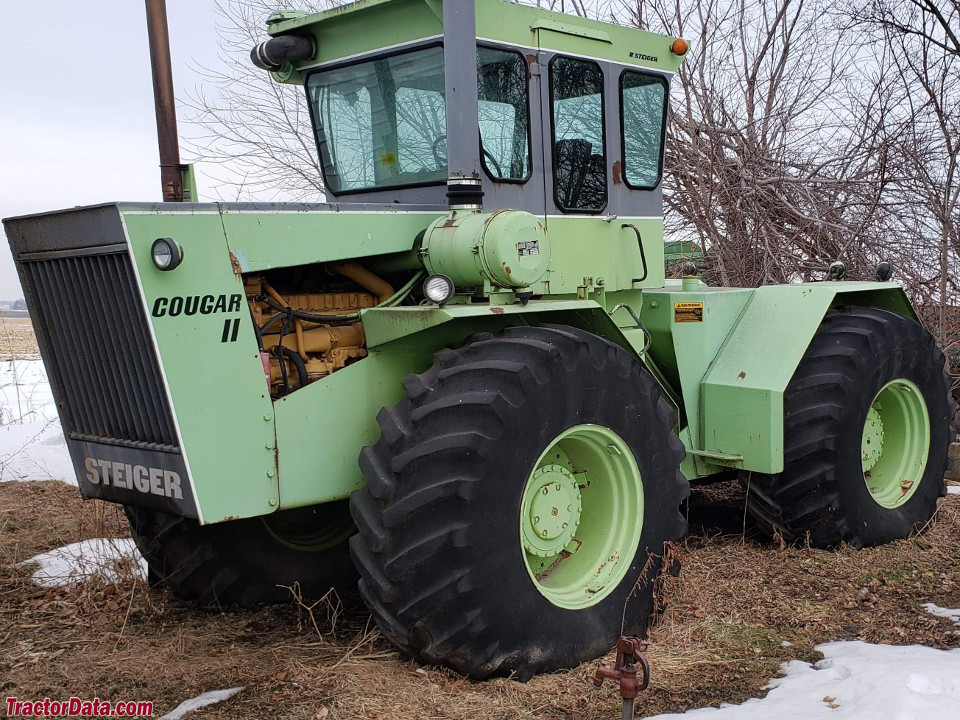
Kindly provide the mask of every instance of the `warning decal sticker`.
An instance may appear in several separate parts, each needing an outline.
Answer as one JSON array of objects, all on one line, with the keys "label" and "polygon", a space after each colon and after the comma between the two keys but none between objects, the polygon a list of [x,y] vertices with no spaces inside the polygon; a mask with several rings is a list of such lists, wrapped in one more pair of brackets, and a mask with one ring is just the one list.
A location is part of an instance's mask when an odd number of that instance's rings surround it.
[{"label": "warning decal sticker", "polygon": [[703,322],[703,302],[676,302],[674,305],[674,320],[677,323],[694,322]]}]

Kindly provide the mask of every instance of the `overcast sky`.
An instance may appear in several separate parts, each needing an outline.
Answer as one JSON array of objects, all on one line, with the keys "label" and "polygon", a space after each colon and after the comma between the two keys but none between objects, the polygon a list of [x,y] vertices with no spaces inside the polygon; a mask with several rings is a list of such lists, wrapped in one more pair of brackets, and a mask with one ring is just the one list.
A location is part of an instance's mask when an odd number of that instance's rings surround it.
[{"label": "overcast sky", "polygon": [[[4,0],[5,13],[0,26],[0,218],[115,200],[142,201],[161,200],[155,120],[143,0],[47,0],[41,4],[43,23],[29,23],[30,9],[20,4],[16,10]],[[218,63],[215,27],[218,19],[209,0],[167,0],[176,96],[181,98],[202,80],[192,67],[201,62],[209,67]],[[0,241],[0,300],[12,300],[23,296],[5,237]],[[202,200],[214,199],[201,171],[198,191]],[[181,119],[181,136],[190,132]]]}]

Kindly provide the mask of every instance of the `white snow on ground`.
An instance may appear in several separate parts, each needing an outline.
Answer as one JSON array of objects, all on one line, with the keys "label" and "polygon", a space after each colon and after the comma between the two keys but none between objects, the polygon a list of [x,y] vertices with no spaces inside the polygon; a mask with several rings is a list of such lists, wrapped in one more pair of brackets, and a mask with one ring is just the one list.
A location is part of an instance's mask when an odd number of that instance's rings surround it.
[{"label": "white snow on ground", "polygon": [[245,686],[228,689],[215,691],[208,691],[194,698],[189,699],[183,702],[170,712],[161,717],[159,720],[179,720],[189,713],[195,710],[215,703],[224,701],[229,699],[245,689]]},{"label": "white snow on ground", "polygon": [[50,386],[41,360],[37,359],[0,360],[0,481],[17,480],[60,480],[76,485],[75,474],[62,432]]},{"label": "white snow on ground", "polygon": [[103,581],[113,583],[126,581],[134,578],[147,579],[147,566],[131,538],[95,538],[74,543],[36,556],[19,564],[37,566],[32,578],[35,583],[47,587],[53,587],[77,584],[98,577]]},{"label": "white snow on ground", "polygon": [[835,720],[956,720],[960,715],[960,649],[945,651],[917,645],[901,646],[876,645],[862,642],[835,642],[817,646],[825,659],[813,664],[795,660],[783,665],[784,677],[771,680],[767,687],[771,690],[764,699],[750,699],[742,704],[695,710],[682,714],[660,715],[647,720],[770,720],[808,720],[820,718]]},{"label": "white snow on ground", "polygon": [[955,609],[943,608],[931,603],[926,603],[921,606],[930,614],[940,617],[948,619],[958,626],[960,626],[960,609]]}]

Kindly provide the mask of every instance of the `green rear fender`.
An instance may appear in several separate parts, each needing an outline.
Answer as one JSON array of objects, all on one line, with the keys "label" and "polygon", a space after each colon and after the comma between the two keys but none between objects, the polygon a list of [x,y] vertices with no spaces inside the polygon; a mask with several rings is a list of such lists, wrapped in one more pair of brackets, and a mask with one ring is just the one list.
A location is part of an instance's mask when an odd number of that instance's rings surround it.
[{"label": "green rear fender", "polygon": [[697,401],[701,409],[701,451],[736,458],[736,468],[771,474],[783,471],[784,426],[783,419],[783,394],[821,321],[831,308],[843,305],[883,308],[916,320],[916,316],[902,289],[890,283],[868,282],[823,282],[762,287],[755,290],[699,384],[699,398],[684,397],[686,402]]}]

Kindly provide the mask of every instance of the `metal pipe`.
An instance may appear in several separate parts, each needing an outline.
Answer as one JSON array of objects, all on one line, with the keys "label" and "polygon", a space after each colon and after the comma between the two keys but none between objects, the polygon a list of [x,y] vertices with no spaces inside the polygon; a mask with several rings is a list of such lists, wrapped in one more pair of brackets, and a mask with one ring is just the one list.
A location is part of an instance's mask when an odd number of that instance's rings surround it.
[{"label": "metal pipe", "polygon": [[183,202],[184,197],[180,158],[168,28],[165,0],[145,0],[150,56],[152,72],[160,163],[163,200],[169,202]]},{"label": "metal pipe", "polygon": [[384,303],[392,297],[395,291],[391,285],[376,275],[354,261],[339,261],[326,264],[329,270],[352,280],[376,296],[379,303]]}]

